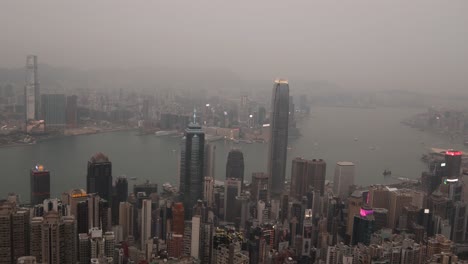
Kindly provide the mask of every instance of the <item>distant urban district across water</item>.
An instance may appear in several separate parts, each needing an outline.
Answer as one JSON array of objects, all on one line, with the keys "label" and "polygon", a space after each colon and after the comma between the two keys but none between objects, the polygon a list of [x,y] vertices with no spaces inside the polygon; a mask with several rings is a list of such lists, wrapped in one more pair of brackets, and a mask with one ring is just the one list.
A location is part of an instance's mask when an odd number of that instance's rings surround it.
[{"label": "distant urban district across water", "polygon": [[[454,148],[465,150],[461,142],[451,142],[448,136],[437,135],[411,128],[400,123],[404,119],[425,110],[413,108],[378,108],[374,109],[313,107],[309,118],[300,121],[299,126],[303,137],[289,140],[287,178],[290,174],[291,160],[296,157],[303,157],[309,159],[324,159],[327,163],[327,179],[332,180],[336,161],[353,161],[356,165],[356,184],[363,185],[378,183],[386,183],[382,174],[385,169],[391,170],[394,176],[412,178],[418,178],[427,166],[419,160],[429,147]],[[180,145],[180,138],[158,137],[151,135],[139,136],[135,130],[82,136],[60,138],[28,146],[0,148],[1,171],[2,183],[0,187],[0,196],[5,197],[8,192],[15,192],[21,195],[23,201],[29,201],[29,170],[38,162],[51,171],[51,197],[59,197],[62,192],[74,188],[86,188],[86,177],[87,161],[95,152],[102,152],[108,155],[113,164],[113,176],[137,177],[137,182],[148,180],[161,185],[166,182],[178,185],[178,160]],[[266,171],[268,144],[255,143],[251,144],[235,144],[229,141],[216,141],[216,179],[224,180],[227,155],[231,147],[243,150],[245,162],[245,180],[250,181],[252,171]]]}]

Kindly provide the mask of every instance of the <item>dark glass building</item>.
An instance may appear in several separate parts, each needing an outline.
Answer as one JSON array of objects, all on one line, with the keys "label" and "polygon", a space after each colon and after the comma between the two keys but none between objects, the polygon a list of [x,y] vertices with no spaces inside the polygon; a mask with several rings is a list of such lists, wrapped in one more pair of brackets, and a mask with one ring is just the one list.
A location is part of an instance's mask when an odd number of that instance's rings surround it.
[{"label": "dark glass building", "polygon": [[224,203],[225,213],[225,221],[230,222],[234,222],[236,219],[236,217],[240,217],[240,208],[236,207],[237,203],[236,198],[240,195],[241,191],[241,184],[240,179],[236,178],[230,178],[225,180],[225,193],[224,197],[225,199]]},{"label": "dark glass building", "polygon": [[371,236],[374,231],[375,220],[373,214],[373,210],[367,206],[363,206],[360,210],[360,214],[355,216],[354,217],[353,229],[352,234],[352,245],[356,245],[359,243],[365,244],[367,247],[370,243]]},{"label": "dark glass building", "polygon": [[112,199],[112,164],[107,156],[100,152],[90,157],[92,158],[88,161],[87,178],[87,193],[89,194],[96,193],[103,199],[111,203]]},{"label": "dark glass building", "polygon": [[43,94],[41,97],[41,105],[42,111],[41,109],[42,116],[45,121],[46,129],[51,129],[57,128],[61,129],[65,127],[66,123],[66,96],[63,94]]},{"label": "dark glass building", "polygon": [[158,185],[155,183],[151,183],[147,180],[145,183],[139,184],[134,185],[133,190],[135,197],[138,193],[143,192],[149,197],[152,193],[157,193],[158,191]]},{"label": "dark glass building", "polygon": [[273,197],[279,198],[284,189],[284,185],[286,168],[288,137],[289,98],[289,85],[287,80],[276,80],[274,84],[272,98],[270,120],[270,125],[271,135],[269,147],[268,166],[268,170],[270,190],[270,195]]},{"label": "dark glass building", "polygon": [[122,202],[126,202],[127,201],[128,193],[128,182],[126,177],[118,177],[115,183],[115,189],[112,206],[112,223],[117,224],[119,216],[120,203]]},{"label": "dark glass building", "polygon": [[452,182],[458,181],[459,176],[460,178],[461,170],[462,152],[460,151],[452,150],[448,150],[445,154],[445,169],[447,180],[448,181],[454,181]]},{"label": "dark glass building", "polygon": [[185,134],[182,145],[180,161],[180,193],[184,207],[185,219],[191,219],[192,215],[192,209],[196,204],[198,200],[203,199],[204,168],[204,163],[205,135],[200,125],[196,121],[196,115],[194,115],[194,119],[185,130]]},{"label": "dark glass building", "polygon": [[30,194],[31,204],[34,205],[40,204],[46,199],[50,199],[50,172],[47,170],[45,170],[43,165],[36,165],[35,168],[31,169],[30,174]]},{"label": "dark glass building", "polygon": [[242,185],[244,181],[244,159],[242,151],[238,149],[232,149],[228,154],[228,156],[226,166],[226,179],[228,179],[235,178],[240,180]]}]

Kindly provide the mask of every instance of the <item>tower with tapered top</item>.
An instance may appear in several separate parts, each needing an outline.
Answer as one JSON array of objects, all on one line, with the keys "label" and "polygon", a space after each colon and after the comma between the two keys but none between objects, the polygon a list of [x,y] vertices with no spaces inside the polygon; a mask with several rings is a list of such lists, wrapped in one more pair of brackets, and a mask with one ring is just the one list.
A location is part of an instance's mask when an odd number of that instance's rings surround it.
[{"label": "tower with tapered top", "polygon": [[196,116],[196,110],[194,110],[192,121],[185,130],[185,135],[182,141],[181,147],[180,168],[180,184],[179,188],[184,207],[185,217],[187,219],[191,219],[193,208],[198,201],[203,199],[204,167],[205,134],[204,133],[201,126],[197,123]]}]

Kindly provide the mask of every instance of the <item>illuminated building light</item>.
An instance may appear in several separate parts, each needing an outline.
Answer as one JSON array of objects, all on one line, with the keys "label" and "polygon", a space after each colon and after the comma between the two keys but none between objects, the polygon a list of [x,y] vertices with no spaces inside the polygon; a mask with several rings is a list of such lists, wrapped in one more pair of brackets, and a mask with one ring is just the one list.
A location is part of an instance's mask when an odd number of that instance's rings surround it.
[{"label": "illuminated building light", "polygon": [[450,183],[453,182],[458,182],[459,179],[457,178],[453,179],[446,179],[446,181]]},{"label": "illuminated building light", "polygon": [[360,215],[363,217],[365,217],[369,215],[371,215],[375,212],[372,209],[360,208]]},{"label": "illuminated building light", "polygon": [[428,209],[424,209],[424,213],[427,214],[429,214],[430,210]]},{"label": "illuminated building light", "polygon": [[277,79],[276,78],[275,83],[280,84],[288,84],[288,80],[282,79]]},{"label": "illuminated building light", "polygon": [[461,156],[462,154],[462,152],[461,151],[451,150],[447,150],[445,154],[447,155],[454,156]]},{"label": "illuminated building light", "polygon": [[441,163],[441,167],[445,167],[446,165],[446,163]]}]

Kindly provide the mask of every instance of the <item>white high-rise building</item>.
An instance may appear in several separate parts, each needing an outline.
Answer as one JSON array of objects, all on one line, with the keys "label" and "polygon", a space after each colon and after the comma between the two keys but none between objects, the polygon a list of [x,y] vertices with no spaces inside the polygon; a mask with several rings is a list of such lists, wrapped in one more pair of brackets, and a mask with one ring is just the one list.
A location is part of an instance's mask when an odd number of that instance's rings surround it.
[{"label": "white high-rise building", "polygon": [[198,215],[192,217],[192,224],[191,243],[191,256],[197,259],[199,258],[200,240],[201,219]]},{"label": "white high-rise building", "polygon": [[340,161],[339,163],[338,161],[335,169],[334,182],[333,188],[334,186],[334,194],[344,200],[349,196],[350,186],[354,185],[355,173],[355,164],[351,162],[345,161]]}]

